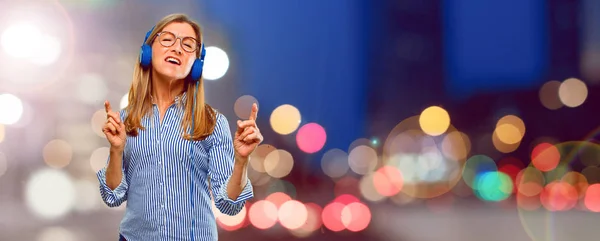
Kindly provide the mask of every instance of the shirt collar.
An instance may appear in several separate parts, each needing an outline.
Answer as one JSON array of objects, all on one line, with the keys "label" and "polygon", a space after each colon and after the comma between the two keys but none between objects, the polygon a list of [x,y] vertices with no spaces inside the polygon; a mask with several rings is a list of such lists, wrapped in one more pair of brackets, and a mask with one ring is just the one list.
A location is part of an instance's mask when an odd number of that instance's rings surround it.
[{"label": "shirt collar", "polygon": [[[187,98],[187,93],[185,90],[184,92],[176,96],[175,99],[174,103],[178,105],[183,105],[185,102]],[[156,104],[152,95],[150,95],[151,101],[152,104]]]}]

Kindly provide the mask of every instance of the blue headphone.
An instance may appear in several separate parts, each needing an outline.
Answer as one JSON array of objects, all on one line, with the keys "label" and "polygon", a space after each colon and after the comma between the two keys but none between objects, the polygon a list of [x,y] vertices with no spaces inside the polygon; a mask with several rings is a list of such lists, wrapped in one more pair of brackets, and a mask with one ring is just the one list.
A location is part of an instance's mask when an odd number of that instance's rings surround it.
[{"label": "blue headphone", "polygon": [[[151,65],[152,59],[152,47],[146,43],[151,34],[155,27],[152,27],[147,33],[144,39],[143,45],[141,46],[140,53],[140,57],[139,62],[143,68],[147,68]],[[204,43],[201,44],[201,53],[200,58],[195,59],[188,77],[194,81],[198,81],[202,75],[205,55],[206,55],[206,51],[204,47]]]}]

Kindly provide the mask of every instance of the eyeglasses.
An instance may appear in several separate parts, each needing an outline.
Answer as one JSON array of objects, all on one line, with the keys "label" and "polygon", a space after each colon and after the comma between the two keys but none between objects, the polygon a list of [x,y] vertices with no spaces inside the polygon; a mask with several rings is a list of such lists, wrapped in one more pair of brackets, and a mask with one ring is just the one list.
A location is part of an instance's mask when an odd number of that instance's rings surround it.
[{"label": "eyeglasses", "polygon": [[191,53],[196,51],[198,48],[199,44],[197,40],[195,38],[191,37],[180,37],[174,36],[176,35],[172,33],[167,31],[164,31],[157,34],[156,39],[162,46],[166,47],[170,47],[172,46],[176,43],[178,39],[180,40],[180,44],[184,51]]}]

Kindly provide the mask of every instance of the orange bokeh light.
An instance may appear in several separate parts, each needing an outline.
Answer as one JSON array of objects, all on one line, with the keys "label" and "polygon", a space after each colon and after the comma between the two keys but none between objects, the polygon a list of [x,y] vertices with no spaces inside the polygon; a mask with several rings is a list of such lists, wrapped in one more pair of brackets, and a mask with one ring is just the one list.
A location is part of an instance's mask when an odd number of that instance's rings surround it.
[{"label": "orange bokeh light", "polygon": [[584,199],[584,203],[586,208],[593,212],[600,212],[600,185],[599,183],[588,186]]},{"label": "orange bokeh light", "polygon": [[561,157],[558,148],[551,144],[547,143],[540,143],[532,150],[531,157],[532,162],[533,166],[542,171],[547,172],[552,170],[556,168],[559,163]]},{"label": "orange bokeh light", "polygon": [[390,166],[384,166],[379,169],[373,174],[373,182],[374,186],[378,193],[384,196],[390,197],[395,195],[399,193],[402,189],[403,185],[403,180],[402,173],[397,168]]}]

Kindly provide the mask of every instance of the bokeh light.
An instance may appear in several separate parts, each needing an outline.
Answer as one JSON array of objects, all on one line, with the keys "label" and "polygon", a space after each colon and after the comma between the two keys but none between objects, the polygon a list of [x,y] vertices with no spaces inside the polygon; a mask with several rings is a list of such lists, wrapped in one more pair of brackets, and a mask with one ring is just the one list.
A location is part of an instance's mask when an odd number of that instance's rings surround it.
[{"label": "bokeh light", "polygon": [[512,144],[509,144],[502,141],[498,136],[498,131],[494,131],[491,136],[493,147],[498,151],[506,154],[511,153],[518,149],[518,146],[519,148],[521,142],[520,141],[516,143]]},{"label": "bokeh light", "polygon": [[316,123],[308,123],[300,128],[296,136],[296,141],[299,149],[306,153],[313,153],[317,152],[321,150],[325,144],[327,139],[327,135],[325,129],[320,125]]},{"label": "bokeh light", "polygon": [[498,138],[502,142],[509,145],[517,144],[521,141],[525,134],[525,125],[522,119],[514,115],[506,115],[498,120],[496,124],[495,133],[494,133]]},{"label": "bokeh light", "polygon": [[376,171],[373,175],[373,182],[374,186],[378,193],[384,196],[389,197],[393,196],[399,193],[402,189],[404,181],[401,172],[398,168],[390,166],[383,166]]},{"label": "bokeh light", "polygon": [[553,181],[555,182],[548,183],[542,191],[540,196],[540,200],[542,204],[547,210],[552,211],[566,211],[572,209],[577,203],[578,199],[578,195],[575,188],[567,183],[562,182],[558,181]]},{"label": "bokeh light", "polygon": [[474,155],[467,160],[462,173],[465,183],[469,186],[475,190],[477,190],[478,186],[476,181],[478,176],[488,172],[494,172],[498,171],[496,163],[489,156],[483,155]]},{"label": "bokeh light", "polygon": [[304,205],[307,211],[307,215],[306,222],[298,229],[294,229],[290,231],[294,236],[304,238],[302,237],[307,237],[312,233],[317,230],[321,228],[322,224],[322,217],[321,219],[322,208],[318,204],[312,203],[307,203]]},{"label": "bokeh light", "polygon": [[324,173],[330,177],[334,178],[338,178],[344,176],[348,172],[349,168],[349,157],[347,153],[340,149],[335,148],[328,151],[323,154],[321,161],[321,167]]},{"label": "bokeh light", "polygon": [[110,152],[110,148],[108,147],[100,147],[93,151],[90,157],[89,161],[91,169],[93,173],[96,173],[106,166]]},{"label": "bokeh light", "polygon": [[438,136],[444,133],[448,128],[450,124],[450,116],[446,110],[438,106],[431,106],[422,111],[419,119],[419,123],[422,130],[429,135],[434,136]]},{"label": "bokeh light", "polygon": [[17,96],[10,94],[6,93],[4,94],[0,94],[0,113],[2,113],[0,116],[0,124],[7,125],[11,125],[16,123],[20,120],[23,113],[23,104],[21,100]]},{"label": "bokeh light", "polygon": [[53,36],[47,35],[43,35],[39,42],[36,42],[36,45],[40,45],[37,48],[38,50],[35,55],[31,56],[29,59],[29,61],[37,65],[44,66],[52,64],[58,60],[60,56],[62,51],[62,47],[61,43],[59,39]]},{"label": "bokeh light", "polygon": [[[467,156],[470,151],[470,142],[468,138],[462,138],[462,134],[453,126],[449,125],[447,130],[439,136],[432,136],[424,132],[420,126],[420,116],[412,116],[402,121],[393,128],[383,145],[383,164],[396,167],[401,170],[404,182],[401,192],[409,197],[416,198],[432,198],[440,196],[450,191],[460,180],[462,176],[462,171]],[[370,198],[380,199],[377,195],[366,191],[369,189],[360,189],[366,193]],[[367,188],[369,182],[365,181],[361,183]],[[452,135],[444,141],[448,133]]]},{"label": "bokeh light", "polygon": [[378,192],[375,186],[374,173],[370,173],[368,174],[363,176],[359,182],[359,186],[360,194],[367,200],[375,203],[378,202],[385,200],[386,196],[383,195],[379,192]]},{"label": "bokeh light", "polygon": [[558,93],[559,93],[559,97],[561,101],[565,106],[570,107],[577,107],[583,104],[587,98],[588,94],[588,90],[586,84],[582,81],[578,79],[574,78],[569,78],[561,83]]},{"label": "bokeh light", "polygon": [[593,184],[588,187],[584,198],[584,203],[586,208],[593,212],[600,212],[600,183],[595,183],[597,184]]},{"label": "bokeh light", "polygon": [[559,89],[561,85],[561,81],[552,80],[554,81],[549,81],[543,84],[539,91],[539,96],[541,104],[548,109],[553,110],[560,109],[563,105],[560,98],[559,97]]},{"label": "bokeh light", "polygon": [[584,197],[589,186],[589,184],[586,177],[582,174],[578,172],[574,171],[571,171],[567,173],[560,179],[560,182],[563,182],[568,184],[574,187],[578,194],[579,199]]},{"label": "bokeh light", "polygon": [[75,234],[71,231],[65,228],[61,227],[50,227],[43,229],[37,236],[36,241],[58,241],[56,240],[65,241],[75,241],[79,240]]},{"label": "bokeh light", "polygon": [[229,68],[230,63],[229,58],[226,52],[220,48],[215,46],[208,46],[210,47],[205,47],[206,55],[204,63],[203,78],[207,80],[217,80],[223,77],[227,72]]},{"label": "bokeh light", "polygon": [[250,115],[252,108],[252,104],[256,103],[260,111],[260,107],[256,98],[250,95],[245,95],[240,97],[235,101],[234,106],[234,111],[238,118],[243,119],[247,119]]},{"label": "bokeh light", "polygon": [[[213,212],[217,212],[217,214],[215,214],[219,227],[229,231],[233,231],[238,229],[242,227],[247,216],[247,210],[245,205],[240,212],[235,215],[232,216],[223,214],[217,209],[213,201]],[[252,206],[250,205],[252,204],[248,205],[247,206]]]},{"label": "bokeh light", "polygon": [[466,134],[459,131],[452,131],[445,135],[443,139],[441,144],[441,148],[442,152],[446,158],[457,161],[462,160],[466,160],[471,150],[471,143],[470,138]]},{"label": "bokeh light", "polygon": [[285,150],[277,149],[279,150],[272,151],[266,156],[264,160],[264,164],[265,172],[269,174],[271,177],[278,178],[282,178],[288,175],[291,171],[294,165],[294,160],[291,154]]},{"label": "bokeh light", "polygon": [[279,220],[282,226],[288,229],[293,230],[301,228],[306,222],[308,218],[308,213],[307,209],[304,204],[298,201],[294,200],[289,200],[284,203],[279,207],[278,214]]},{"label": "bokeh light", "polygon": [[273,146],[269,144],[260,144],[251,155],[250,162],[250,166],[256,171],[261,173],[265,173],[265,159],[269,153],[270,153],[276,150],[277,149]]},{"label": "bokeh light", "polygon": [[44,146],[43,150],[43,154],[44,162],[49,166],[55,168],[61,168],[66,166],[70,163],[73,156],[73,150],[70,144],[64,140],[56,139],[49,142]]},{"label": "bokeh light", "polygon": [[105,135],[102,130],[103,127],[106,122],[106,113],[104,109],[100,109],[100,110],[95,111],[91,119],[91,128],[92,130],[97,136],[105,138]]},{"label": "bokeh light", "polygon": [[493,171],[483,172],[478,174],[475,179],[474,184],[477,196],[483,200],[488,201],[492,201],[496,202],[504,200],[508,198],[512,194],[514,185],[510,177],[503,172]]},{"label": "bokeh light", "polygon": [[519,172],[517,175],[516,180],[518,191],[521,194],[527,197],[533,197],[540,194],[546,182],[546,179],[541,171],[533,167],[527,167]]},{"label": "bokeh light", "polygon": [[556,168],[560,161],[561,157],[559,150],[553,145],[548,143],[540,143],[533,149],[531,155],[532,165],[538,169],[542,171],[547,172],[552,170]]},{"label": "bokeh light", "polygon": [[33,213],[42,218],[51,219],[55,219],[65,215],[74,207],[75,201],[75,188],[73,182],[68,174],[60,170],[54,169],[42,169],[32,173],[27,182],[25,189],[25,200],[27,205]]},{"label": "bokeh light", "polygon": [[273,130],[277,133],[283,135],[287,135],[293,133],[299,127],[301,120],[301,116],[299,110],[295,107],[291,105],[286,104],[278,107],[273,111],[270,117],[270,123]]},{"label": "bokeh light", "polygon": [[29,23],[14,23],[5,30],[2,34],[0,38],[0,42],[5,52],[10,55],[17,58],[26,58],[30,57],[39,50],[40,46],[38,41],[43,38],[43,33],[38,27],[33,24]]},{"label": "bokeh light", "polygon": [[520,160],[516,158],[511,156],[507,156],[498,161],[498,171],[499,171],[509,176],[513,184],[513,192],[516,192],[518,186],[516,180],[518,175],[521,170],[525,168],[525,164]]},{"label": "bokeh light", "polygon": [[364,145],[360,145],[351,150],[348,156],[348,163],[351,170],[357,174],[364,175],[370,172],[374,171],[378,163],[378,159],[377,152],[372,147]]},{"label": "bokeh light", "polygon": [[367,228],[371,220],[371,213],[369,207],[362,203],[358,202],[354,202],[347,205],[342,209],[341,214],[341,219],[343,224],[346,229],[352,232],[358,232],[363,230]]},{"label": "bokeh light", "polygon": [[342,213],[346,205],[338,202],[331,202],[324,207],[322,213],[322,222],[325,227],[330,230],[335,232],[339,232],[345,229],[344,223],[342,221]]},{"label": "bokeh light", "polygon": [[251,205],[249,209],[248,216],[249,214],[249,220],[254,227],[264,230],[273,227],[277,223],[278,219],[278,207],[270,201],[266,200],[259,200]]}]

